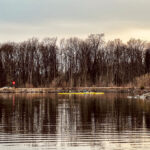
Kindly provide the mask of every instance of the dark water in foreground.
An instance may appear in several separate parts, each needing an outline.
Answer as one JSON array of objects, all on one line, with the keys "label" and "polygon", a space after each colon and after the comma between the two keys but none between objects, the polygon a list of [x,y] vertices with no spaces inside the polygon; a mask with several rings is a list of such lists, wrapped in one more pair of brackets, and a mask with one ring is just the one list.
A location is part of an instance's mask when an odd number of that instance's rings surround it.
[{"label": "dark water in foreground", "polygon": [[0,150],[38,150],[45,149],[83,150],[150,150],[150,102],[141,100],[132,100],[126,99],[126,95],[106,94],[102,96],[94,95],[96,96],[68,96],[46,95],[33,95],[0,95]]}]

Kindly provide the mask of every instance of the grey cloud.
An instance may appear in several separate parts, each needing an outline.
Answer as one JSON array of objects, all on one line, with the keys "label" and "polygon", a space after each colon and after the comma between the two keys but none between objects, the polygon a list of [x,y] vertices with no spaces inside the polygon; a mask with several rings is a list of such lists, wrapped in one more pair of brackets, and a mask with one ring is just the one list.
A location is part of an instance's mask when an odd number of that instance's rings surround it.
[{"label": "grey cloud", "polygon": [[59,20],[67,20],[88,21],[95,21],[116,20],[123,20],[148,21],[149,17],[150,10],[149,9],[150,2],[147,0],[143,3],[142,0],[129,0],[95,0],[1,0],[0,4],[0,8],[1,12],[0,15],[0,20],[2,21],[13,22],[27,22],[25,23],[31,22],[33,23],[42,22],[46,20],[52,21]]},{"label": "grey cloud", "polygon": [[149,8],[150,4],[150,0],[0,0],[0,40],[4,37],[6,39],[11,37],[12,39],[25,37],[37,36],[39,37],[59,35],[83,35],[93,33],[98,33],[105,32],[113,34],[113,33],[118,31],[118,34],[124,31],[135,28],[140,28],[150,30],[150,20],[149,16],[150,10]]}]

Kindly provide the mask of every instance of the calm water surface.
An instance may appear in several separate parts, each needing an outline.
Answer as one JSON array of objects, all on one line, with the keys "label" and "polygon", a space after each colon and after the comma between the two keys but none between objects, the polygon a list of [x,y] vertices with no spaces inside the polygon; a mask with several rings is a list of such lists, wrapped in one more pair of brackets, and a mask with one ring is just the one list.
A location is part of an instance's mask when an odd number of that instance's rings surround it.
[{"label": "calm water surface", "polygon": [[0,150],[45,150],[49,149],[60,150],[146,150],[150,150],[150,101],[136,100],[127,99],[125,94],[110,94],[90,96],[86,95],[76,96],[40,95],[35,94],[21,95],[14,95],[0,94]]}]

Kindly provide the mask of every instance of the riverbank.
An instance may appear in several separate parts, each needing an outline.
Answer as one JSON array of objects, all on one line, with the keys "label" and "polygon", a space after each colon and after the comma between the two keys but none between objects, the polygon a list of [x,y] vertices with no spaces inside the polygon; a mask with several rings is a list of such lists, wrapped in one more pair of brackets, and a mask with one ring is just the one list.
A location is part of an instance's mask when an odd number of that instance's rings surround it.
[{"label": "riverbank", "polygon": [[69,87],[57,88],[59,87],[55,88],[19,88],[3,87],[5,88],[0,88],[0,93],[58,93],[62,92],[60,93],[67,92],[81,92],[85,91],[92,92],[111,92],[122,93],[141,94],[145,93],[150,92],[150,88],[141,89],[141,88],[122,87]]}]

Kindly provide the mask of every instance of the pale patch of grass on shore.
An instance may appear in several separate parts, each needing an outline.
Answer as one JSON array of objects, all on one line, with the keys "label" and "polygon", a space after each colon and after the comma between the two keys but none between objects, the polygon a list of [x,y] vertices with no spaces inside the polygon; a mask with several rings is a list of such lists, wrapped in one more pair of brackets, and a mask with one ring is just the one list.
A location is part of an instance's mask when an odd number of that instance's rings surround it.
[{"label": "pale patch of grass on shore", "polygon": [[145,74],[145,75],[138,77],[135,79],[135,85],[134,86],[141,88],[146,88],[150,87],[150,74]]}]

